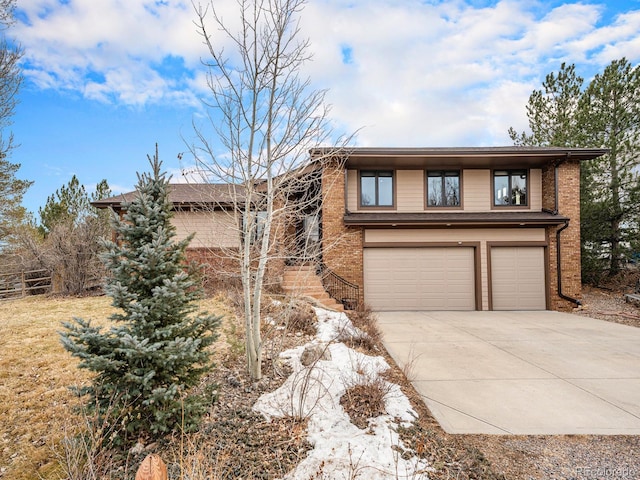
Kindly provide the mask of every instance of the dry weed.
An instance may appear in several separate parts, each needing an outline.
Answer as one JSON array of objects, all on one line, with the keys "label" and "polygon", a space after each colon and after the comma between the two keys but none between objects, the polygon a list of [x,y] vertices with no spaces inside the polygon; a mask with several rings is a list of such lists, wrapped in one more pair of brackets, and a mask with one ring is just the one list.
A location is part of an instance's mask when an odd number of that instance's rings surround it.
[{"label": "dry weed", "polygon": [[350,311],[346,312],[351,322],[357,329],[359,333],[355,333],[352,329],[342,331],[336,341],[344,343],[351,348],[358,349],[367,354],[379,354],[381,351],[381,332],[377,325],[375,316],[373,312],[369,307],[365,305],[359,310]]},{"label": "dry weed", "polygon": [[369,420],[380,416],[386,414],[385,401],[393,388],[393,384],[389,382],[382,376],[356,361],[354,367],[354,371],[359,375],[354,379],[347,380],[346,385],[348,385],[347,389],[340,399],[340,403],[343,408],[350,418],[352,423],[361,429],[366,429],[369,424]]},{"label": "dry weed", "polygon": [[315,335],[316,331],[317,318],[315,313],[309,304],[303,303],[305,304],[296,304],[290,311],[288,317],[285,317],[286,326],[288,331],[297,332],[306,335]]},{"label": "dry weed", "polygon": [[366,429],[369,424],[369,419],[376,418],[386,413],[385,406],[385,398],[388,393],[387,383],[381,380],[353,386],[346,391],[340,400],[340,404],[349,416],[352,423],[361,429]]}]

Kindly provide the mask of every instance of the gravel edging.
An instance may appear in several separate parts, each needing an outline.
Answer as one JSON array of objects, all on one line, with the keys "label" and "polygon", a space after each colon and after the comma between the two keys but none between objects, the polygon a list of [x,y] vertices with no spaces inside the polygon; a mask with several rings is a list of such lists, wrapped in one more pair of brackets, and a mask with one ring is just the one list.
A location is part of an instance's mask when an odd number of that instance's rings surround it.
[{"label": "gravel edging", "polygon": [[622,293],[609,291],[598,289],[585,287],[583,294],[583,304],[581,308],[575,310],[575,314],[640,328],[640,309],[637,304],[631,303],[625,301]]}]

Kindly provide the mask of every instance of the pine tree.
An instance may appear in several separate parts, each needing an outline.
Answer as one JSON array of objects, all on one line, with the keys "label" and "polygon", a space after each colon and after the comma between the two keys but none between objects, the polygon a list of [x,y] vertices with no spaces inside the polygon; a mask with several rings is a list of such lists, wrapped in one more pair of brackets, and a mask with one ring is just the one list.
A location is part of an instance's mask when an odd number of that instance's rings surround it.
[{"label": "pine tree", "polygon": [[5,242],[10,241],[19,225],[23,225],[28,218],[28,213],[21,203],[24,195],[33,182],[16,178],[16,174],[21,165],[9,161],[10,155],[16,146],[12,132],[7,129],[11,126],[15,110],[19,100],[18,94],[22,83],[22,69],[21,60],[24,52],[20,45],[8,37],[7,33],[16,21],[14,16],[17,0],[0,0],[0,200],[0,247],[4,246]]},{"label": "pine tree", "polygon": [[574,147],[578,141],[577,134],[577,111],[583,83],[583,78],[577,75],[573,64],[569,65],[563,62],[557,74],[551,73],[546,76],[542,85],[544,89],[532,91],[526,108],[531,134],[524,132],[518,134],[512,126],[508,132],[515,145],[524,146]]},{"label": "pine tree", "polygon": [[160,435],[179,429],[188,429],[196,425],[204,411],[207,399],[190,391],[211,367],[210,355],[220,317],[197,312],[196,302],[202,295],[195,269],[186,267],[185,251],[191,238],[175,242],[175,229],[170,222],[172,214],[168,194],[169,182],[161,168],[156,147],[156,155],[151,160],[152,174],[138,175],[137,196],[127,207],[123,219],[113,218],[119,243],[108,242],[104,261],[111,274],[106,289],[113,305],[122,311],[110,317],[115,326],[105,331],[80,318],[64,323],[65,331],[61,333],[63,346],[73,355],[82,359],[79,366],[97,373],[92,385],[79,389],[79,394],[88,395],[88,407],[96,410],[100,419],[112,428],[112,444],[128,444],[141,438]]},{"label": "pine tree", "polygon": [[595,76],[582,96],[580,102],[580,122],[587,146],[609,148],[609,154],[586,163],[583,168],[581,196],[583,257],[595,262],[604,257],[608,259],[607,274],[614,277],[622,270],[625,257],[629,254],[629,248],[638,237],[640,213],[640,66],[632,66],[626,58],[611,61],[602,74]]},{"label": "pine tree", "polygon": [[562,64],[559,73],[546,75],[542,90],[533,91],[526,108],[531,134],[517,132],[511,127],[508,134],[516,145],[568,147],[609,148],[608,154],[581,164],[581,256],[583,281],[597,284],[604,275],[614,276],[620,273],[626,256],[639,250],[638,234],[640,227],[640,69],[623,58],[611,62],[602,73],[595,76],[583,91],[583,78],[576,74],[574,65]]}]

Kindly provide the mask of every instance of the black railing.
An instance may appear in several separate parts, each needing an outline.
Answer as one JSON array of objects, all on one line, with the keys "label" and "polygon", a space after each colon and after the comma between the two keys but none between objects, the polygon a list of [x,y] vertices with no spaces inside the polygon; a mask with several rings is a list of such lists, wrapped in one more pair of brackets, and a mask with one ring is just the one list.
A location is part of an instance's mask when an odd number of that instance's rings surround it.
[{"label": "black railing", "polygon": [[338,275],[327,267],[324,263],[318,263],[318,271],[324,288],[331,297],[342,304],[346,310],[356,310],[360,304],[360,287],[356,284],[350,282]]}]

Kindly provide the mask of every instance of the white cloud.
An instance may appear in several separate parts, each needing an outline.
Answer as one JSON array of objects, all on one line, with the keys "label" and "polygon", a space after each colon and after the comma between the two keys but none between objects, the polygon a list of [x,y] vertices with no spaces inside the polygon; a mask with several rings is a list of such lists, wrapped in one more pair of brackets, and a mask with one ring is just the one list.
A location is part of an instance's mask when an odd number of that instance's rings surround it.
[{"label": "white cloud", "polygon": [[[640,61],[640,10],[621,13],[609,24],[602,24],[606,5],[571,2],[554,7],[547,2],[534,3],[527,0],[502,0],[480,8],[462,0],[438,2],[375,0],[309,0],[302,17],[303,34],[309,36],[314,59],[305,69],[317,88],[329,88],[328,97],[336,124],[349,133],[363,127],[357,138],[361,145],[461,145],[510,143],[506,133],[507,127],[526,128],[524,109],[530,91],[539,87],[546,74],[559,68],[561,62],[577,63],[577,72],[581,73],[580,63],[598,71],[613,59],[625,56],[633,63]],[[14,31],[27,50],[26,76],[41,88],[74,89],[91,99],[135,105],[173,102],[195,107],[207,88],[200,57],[206,54],[193,22],[196,17],[191,1],[113,0],[25,0],[20,3],[22,21]],[[215,5],[224,18],[236,21],[235,0],[217,0]],[[174,69],[161,66],[168,57],[178,62]]]},{"label": "white cloud", "polygon": [[[64,3],[48,0],[33,0],[20,3],[20,18],[27,20],[15,26],[15,35],[25,47],[27,66],[24,73],[41,88],[77,89],[89,98],[106,101],[111,100],[138,106],[153,101],[174,99],[173,91],[184,89],[183,78],[163,78],[155,67],[169,56],[183,59],[186,68],[199,67],[201,45],[193,24],[193,9],[190,2],[161,2],[137,0],[72,0]],[[96,82],[92,77],[97,74],[103,81]]]},{"label": "white cloud", "polygon": [[[311,33],[316,62],[309,67],[310,75],[320,87],[330,87],[329,98],[342,126],[350,131],[364,127],[357,137],[362,145],[453,145],[508,144],[507,127],[512,126],[519,130],[526,128],[525,104],[532,89],[539,88],[545,75],[558,69],[562,61],[572,62],[585,59],[593,63],[608,63],[591,57],[592,48],[581,50],[577,44],[605,27],[598,26],[604,6],[575,3],[554,8],[529,2],[503,1],[489,7],[475,8],[463,2],[428,5],[412,2],[387,2],[380,0],[353,2],[348,10],[341,8],[339,2],[319,1],[311,3],[305,25]],[[620,18],[611,27],[619,42],[627,31],[630,20]],[[346,45],[350,48],[351,57],[349,65],[342,62],[341,48]],[[633,36],[633,43],[640,38],[637,28]],[[640,54],[630,60],[640,60]]]}]

